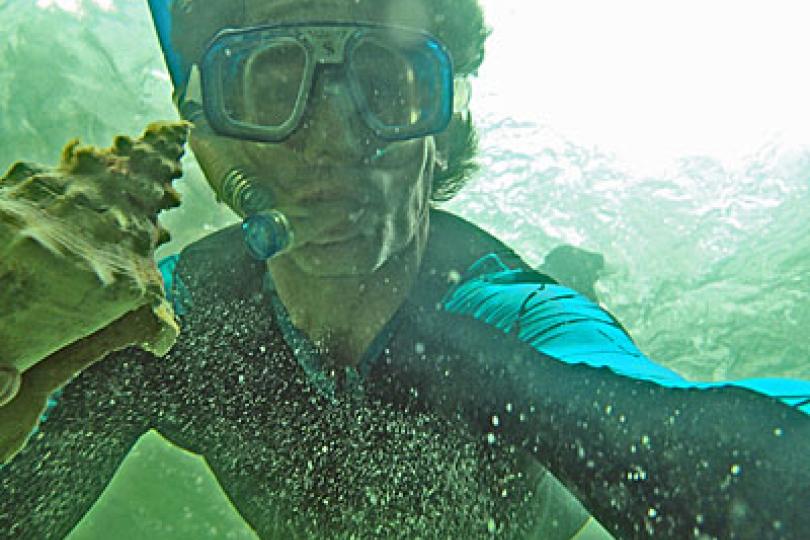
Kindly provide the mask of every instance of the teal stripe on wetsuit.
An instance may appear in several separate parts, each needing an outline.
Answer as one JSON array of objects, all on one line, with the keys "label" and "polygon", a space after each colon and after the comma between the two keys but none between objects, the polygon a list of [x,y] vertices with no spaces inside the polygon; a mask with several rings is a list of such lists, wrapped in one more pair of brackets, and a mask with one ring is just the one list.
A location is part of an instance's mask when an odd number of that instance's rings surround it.
[{"label": "teal stripe on wetsuit", "polygon": [[649,360],[636,346],[618,322],[607,312],[584,296],[564,286],[541,282],[540,275],[530,271],[509,269],[494,253],[480,259],[470,267],[459,284],[444,297],[444,308],[453,313],[469,315],[509,333],[515,333],[522,340],[543,353],[570,364],[585,364],[595,367],[606,367],[619,375],[650,381],[666,387],[703,389],[725,386],[735,386],[749,389],[777,399],[810,415],[810,381],[790,379],[749,379],[736,381],[702,382],[689,381],[672,371]]},{"label": "teal stripe on wetsuit", "polygon": [[176,271],[180,258],[180,254],[175,254],[162,259],[157,263],[162,276],[165,294],[167,299],[172,306],[175,314],[179,316],[185,315],[191,306],[191,301],[190,294],[185,285],[176,275]]}]

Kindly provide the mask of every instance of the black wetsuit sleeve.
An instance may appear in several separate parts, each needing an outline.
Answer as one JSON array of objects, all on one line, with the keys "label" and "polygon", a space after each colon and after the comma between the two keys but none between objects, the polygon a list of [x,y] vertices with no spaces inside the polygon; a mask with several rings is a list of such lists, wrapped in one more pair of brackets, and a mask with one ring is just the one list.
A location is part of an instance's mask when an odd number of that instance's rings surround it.
[{"label": "black wetsuit sleeve", "polygon": [[[418,395],[423,405],[466,419],[484,437],[500,437],[531,452],[578,496],[588,510],[619,538],[680,538],[703,537],[768,539],[803,537],[809,529],[810,470],[805,465],[810,452],[810,417],[778,401],[746,389],[727,387],[706,390],[669,388],[615,374],[608,369],[566,364],[544,355],[513,337],[467,316],[422,316],[414,326],[429,325],[434,329],[429,339],[416,330],[400,333],[400,340],[417,335],[426,356],[440,360],[427,362],[415,357],[410,361],[384,367],[402,394],[391,399],[410,399],[404,394]],[[395,347],[413,347],[407,343],[397,343]]]},{"label": "black wetsuit sleeve", "polygon": [[23,450],[8,464],[0,470],[0,538],[41,540],[64,538],[92,506],[101,494],[138,437],[148,429],[146,415],[139,410],[143,391],[135,382],[139,371],[127,363],[127,354],[123,352],[112,355],[85,371],[64,388],[56,405]]}]

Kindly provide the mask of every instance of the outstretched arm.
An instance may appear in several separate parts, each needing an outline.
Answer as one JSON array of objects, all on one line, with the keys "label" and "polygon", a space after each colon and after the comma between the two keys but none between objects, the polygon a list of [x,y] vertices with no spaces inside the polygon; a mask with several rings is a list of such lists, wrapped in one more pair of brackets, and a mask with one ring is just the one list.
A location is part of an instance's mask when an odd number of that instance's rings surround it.
[{"label": "outstretched arm", "polygon": [[[397,386],[436,409],[469,420],[483,436],[492,435],[531,452],[580,499],[590,512],[618,537],[691,537],[695,536],[761,538],[801,537],[810,527],[810,513],[806,513],[810,471],[803,465],[810,452],[810,417],[770,397],[742,388],[672,388],[616,374],[609,369],[564,363],[483,322],[465,316],[436,312],[423,313],[412,320],[413,330],[402,332],[398,339],[418,339],[427,356],[441,359],[431,363],[418,359],[385,366]],[[429,338],[418,328],[433,328]],[[407,343],[393,345],[407,351]]]}]

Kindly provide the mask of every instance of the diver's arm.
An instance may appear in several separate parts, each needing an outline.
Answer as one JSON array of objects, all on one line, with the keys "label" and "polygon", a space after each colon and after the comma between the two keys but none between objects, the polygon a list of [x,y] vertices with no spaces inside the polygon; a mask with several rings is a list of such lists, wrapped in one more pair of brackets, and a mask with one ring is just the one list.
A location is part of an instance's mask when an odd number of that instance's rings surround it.
[{"label": "diver's arm", "polygon": [[719,537],[782,538],[801,537],[810,527],[810,512],[806,512],[810,481],[806,460],[810,452],[810,421],[806,415],[775,400],[742,388],[673,389],[615,374],[608,369],[566,364],[547,356],[508,334],[467,316],[422,313],[415,327],[428,324],[433,329],[430,343],[419,333],[425,353],[444,351],[435,363],[418,360],[385,367],[403,389],[411,390],[430,406],[469,420],[483,436],[493,435],[531,452],[577,495],[592,514],[618,537],[692,537],[696,533]]},{"label": "diver's arm", "polygon": [[126,384],[129,379],[137,380],[141,375],[140,368],[123,352],[88,369],[62,390],[55,406],[22,451],[10,462],[0,469],[0,538],[62,539],[69,533],[100,496],[131,447],[148,427],[146,416],[137,409],[147,400],[141,385],[136,396],[133,389],[138,385]]}]

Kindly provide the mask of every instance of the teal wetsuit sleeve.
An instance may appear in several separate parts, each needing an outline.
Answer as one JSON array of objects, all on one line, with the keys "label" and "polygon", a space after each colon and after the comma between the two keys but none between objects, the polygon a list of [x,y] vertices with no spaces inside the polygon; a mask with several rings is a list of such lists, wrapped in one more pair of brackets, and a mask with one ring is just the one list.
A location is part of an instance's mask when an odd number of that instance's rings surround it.
[{"label": "teal wetsuit sleeve", "polygon": [[736,381],[704,382],[688,381],[676,373],[648,359],[638,348],[617,320],[601,307],[577,292],[558,284],[537,282],[535,273],[508,269],[493,253],[475,263],[462,282],[446,295],[443,306],[449,312],[468,315],[516,336],[522,341],[551,357],[569,364],[584,364],[594,367],[606,367],[619,375],[647,381],[671,388],[692,388],[705,389],[726,386],[742,387],[775,398],[810,415],[810,381],[786,379],[751,379]]}]

